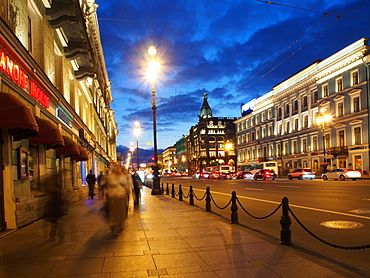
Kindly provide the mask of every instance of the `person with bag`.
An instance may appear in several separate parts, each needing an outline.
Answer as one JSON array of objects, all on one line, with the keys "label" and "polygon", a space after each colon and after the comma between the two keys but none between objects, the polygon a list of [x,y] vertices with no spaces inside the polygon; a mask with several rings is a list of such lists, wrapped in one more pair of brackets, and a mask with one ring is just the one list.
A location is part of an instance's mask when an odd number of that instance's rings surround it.
[{"label": "person with bag", "polygon": [[140,200],[140,194],[143,183],[138,173],[137,174],[137,169],[134,169],[132,176],[133,183],[134,201],[134,206],[137,207],[138,207]]},{"label": "person with bag", "polygon": [[108,224],[110,229],[112,233],[118,234],[122,232],[123,228],[123,223],[127,216],[128,210],[129,201],[130,193],[133,187],[132,179],[125,168],[117,165],[112,168],[111,172],[108,176],[106,182],[106,195],[108,207]]}]

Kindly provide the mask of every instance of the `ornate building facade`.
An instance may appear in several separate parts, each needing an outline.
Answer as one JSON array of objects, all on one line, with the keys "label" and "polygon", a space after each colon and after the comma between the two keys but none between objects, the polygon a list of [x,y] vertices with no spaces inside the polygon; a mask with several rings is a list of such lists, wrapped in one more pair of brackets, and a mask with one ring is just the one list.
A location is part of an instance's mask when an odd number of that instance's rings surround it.
[{"label": "ornate building facade", "polygon": [[235,121],[237,128],[237,140],[238,168],[242,169],[250,164],[262,161],[275,160],[279,162],[279,174],[284,175],[296,168],[303,167],[311,168],[316,172],[322,172],[332,168],[351,168],[368,172],[370,168],[369,145],[369,77],[370,55],[369,39],[363,38],[336,53],[324,60],[317,61],[275,86],[271,91],[243,106],[242,117]]},{"label": "ornate building facade", "polygon": [[207,167],[227,164],[234,165],[236,164],[236,154],[234,150],[235,140],[235,126],[234,122],[237,118],[229,117],[213,117],[212,111],[207,100],[208,96],[206,93],[203,97],[203,103],[200,112],[199,121],[196,125],[191,127],[187,139],[186,150],[190,174],[203,171]]},{"label": "ornate building facade", "polygon": [[43,216],[48,196],[45,191],[45,180],[52,175],[58,175],[61,181],[63,198],[70,203],[87,197],[85,182],[86,173],[91,169],[97,174],[116,160],[116,147],[117,127],[113,112],[110,108],[112,97],[102,49],[96,12],[97,6],[94,1],[78,0],[27,0],[0,0],[0,144],[0,165],[4,165],[0,171],[0,230],[17,228],[30,223]]}]

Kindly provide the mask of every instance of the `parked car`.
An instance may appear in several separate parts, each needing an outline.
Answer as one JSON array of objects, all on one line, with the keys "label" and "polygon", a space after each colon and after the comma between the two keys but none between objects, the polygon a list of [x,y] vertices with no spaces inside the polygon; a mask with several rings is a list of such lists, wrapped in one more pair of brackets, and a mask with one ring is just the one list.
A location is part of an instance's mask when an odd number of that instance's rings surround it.
[{"label": "parked car", "polygon": [[348,169],[344,169],[338,168],[340,169],[334,169],[326,173],[323,173],[322,175],[322,179],[325,180],[331,179],[344,181],[346,179],[350,179],[355,180],[359,178],[361,178],[361,172],[357,170]]},{"label": "parked car", "polygon": [[294,178],[296,178],[300,180],[305,179],[311,179],[311,180],[315,178],[315,172],[314,174],[310,168],[296,168],[298,169],[294,169],[293,172],[289,173],[288,175],[288,179],[291,180]]},{"label": "parked car", "polygon": [[253,179],[254,174],[253,173],[248,171],[243,171],[245,172],[239,172],[237,176],[236,175],[236,179]]},{"label": "parked car", "polygon": [[220,175],[220,179],[229,180],[233,179],[232,178],[232,173],[228,172],[221,172]]},{"label": "parked car", "polygon": [[276,174],[273,170],[267,169],[265,170],[260,170],[254,174],[253,179],[255,180],[260,179],[264,180],[269,179],[273,180],[275,179],[277,175]]},{"label": "parked car", "polygon": [[220,179],[221,177],[221,173],[218,171],[214,171],[210,173],[208,178],[211,179]]}]

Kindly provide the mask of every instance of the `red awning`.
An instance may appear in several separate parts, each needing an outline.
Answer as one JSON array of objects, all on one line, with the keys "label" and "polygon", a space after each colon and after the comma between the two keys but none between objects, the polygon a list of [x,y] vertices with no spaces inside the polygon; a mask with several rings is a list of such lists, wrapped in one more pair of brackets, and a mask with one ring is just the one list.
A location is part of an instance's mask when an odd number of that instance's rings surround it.
[{"label": "red awning", "polygon": [[57,149],[57,154],[60,155],[65,155],[66,157],[80,155],[80,152],[78,146],[71,138],[66,136],[62,136],[64,141],[65,146]]},{"label": "red awning", "polygon": [[80,151],[80,155],[70,157],[73,159],[77,161],[87,161],[89,158],[87,151],[82,146],[78,145],[78,147]]},{"label": "red awning", "polygon": [[65,145],[63,138],[57,126],[48,120],[35,117],[37,123],[39,127],[39,134],[35,136],[30,138],[29,141],[30,144],[45,144],[47,149],[62,147]]},{"label": "red awning", "polygon": [[0,92],[0,128],[9,128],[11,129],[10,133],[14,138],[15,141],[28,138],[37,135],[39,128],[34,117],[30,108],[29,108],[18,99],[14,96],[8,93]]}]

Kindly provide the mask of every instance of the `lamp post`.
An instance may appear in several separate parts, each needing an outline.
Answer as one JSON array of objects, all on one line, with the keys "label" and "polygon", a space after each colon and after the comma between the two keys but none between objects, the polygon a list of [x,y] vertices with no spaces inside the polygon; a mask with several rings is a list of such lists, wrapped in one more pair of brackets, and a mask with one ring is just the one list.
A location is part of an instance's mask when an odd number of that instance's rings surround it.
[{"label": "lamp post", "polygon": [[151,58],[147,76],[151,82],[152,100],[151,105],[152,103],[153,123],[153,136],[154,154],[153,179],[152,190],[151,195],[161,195],[162,193],[160,186],[160,182],[158,164],[157,138],[156,119],[156,95],[155,97],[156,92],[154,84],[155,79],[157,73],[159,69],[159,64],[156,60],[156,56],[157,52],[156,48],[153,46],[148,47],[148,52]]},{"label": "lamp post", "polygon": [[140,167],[139,156],[139,149],[138,138],[141,133],[140,123],[137,121],[135,121],[134,125],[135,129],[134,130],[134,134],[136,137],[136,142],[137,148],[136,146],[137,162],[137,167],[138,171]]},{"label": "lamp post", "polygon": [[326,123],[328,123],[332,120],[332,116],[331,115],[326,113],[326,109],[325,108],[321,108],[320,111],[320,116],[316,118],[316,122],[321,128],[323,144],[323,155],[324,165],[323,163],[324,172],[326,172],[326,158],[325,160],[326,152],[326,144],[325,127]]},{"label": "lamp post", "polygon": [[[134,142],[130,142],[130,149],[132,156],[131,154],[132,159],[134,157],[134,153],[135,147],[134,146]],[[133,165],[132,166],[133,168]]]}]

